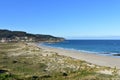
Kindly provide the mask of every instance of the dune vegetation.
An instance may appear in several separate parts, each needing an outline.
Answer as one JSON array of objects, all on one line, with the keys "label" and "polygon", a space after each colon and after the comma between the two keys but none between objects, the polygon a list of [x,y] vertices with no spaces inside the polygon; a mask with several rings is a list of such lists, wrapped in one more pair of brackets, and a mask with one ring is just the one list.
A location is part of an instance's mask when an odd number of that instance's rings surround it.
[{"label": "dune vegetation", "polygon": [[119,69],[102,66],[100,66],[93,64],[89,63],[85,61],[80,60],[65,56],[61,55],[59,55],[55,52],[51,52],[41,48],[34,45],[30,45],[26,43],[0,43],[0,80],[105,80],[120,79],[119,73]]}]

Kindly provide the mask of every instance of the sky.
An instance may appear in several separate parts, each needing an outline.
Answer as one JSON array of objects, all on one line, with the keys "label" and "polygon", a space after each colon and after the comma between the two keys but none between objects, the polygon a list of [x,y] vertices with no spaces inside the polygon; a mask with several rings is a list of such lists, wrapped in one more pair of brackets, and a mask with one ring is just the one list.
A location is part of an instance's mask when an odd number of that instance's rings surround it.
[{"label": "sky", "polygon": [[120,0],[0,0],[0,29],[5,29],[21,31],[25,31],[29,33],[40,34],[49,34],[55,36],[63,37],[68,38],[102,38],[109,37],[118,38],[120,35]]}]

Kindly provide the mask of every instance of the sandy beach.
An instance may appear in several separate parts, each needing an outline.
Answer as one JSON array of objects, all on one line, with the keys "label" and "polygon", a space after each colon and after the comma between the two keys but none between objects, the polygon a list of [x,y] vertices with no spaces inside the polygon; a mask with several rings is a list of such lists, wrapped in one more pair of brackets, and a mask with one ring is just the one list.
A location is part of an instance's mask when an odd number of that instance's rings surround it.
[{"label": "sandy beach", "polygon": [[[1,43],[0,46],[0,64],[1,62],[0,68],[1,74],[9,76],[9,77],[6,78],[11,78],[9,75],[9,74],[15,76],[13,75],[18,75],[18,77],[12,77],[13,80],[23,79],[26,80],[33,80],[33,77],[36,76],[38,80],[94,80],[105,80],[120,79],[120,72],[119,61],[118,63],[119,58],[116,58],[101,56],[93,54],[85,53],[69,50],[59,49],[43,46],[39,46],[39,44],[33,43]],[[114,68],[115,66],[118,68]],[[4,78],[4,77],[5,76],[1,77]],[[112,66],[113,68],[111,68]],[[66,79],[65,77],[66,75]]]},{"label": "sandy beach", "polygon": [[120,69],[120,58],[117,58],[109,56],[105,56],[94,54],[93,54],[82,52],[71,50],[59,49],[61,48],[57,49],[59,48],[54,48],[41,45],[39,45],[39,47],[46,50],[46,51],[50,51],[55,52],[60,55],[68,56],[73,58],[83,60],[88,62],[94,64],[101,66],[103,66],[115,68],[115,67],[119,69]]}]

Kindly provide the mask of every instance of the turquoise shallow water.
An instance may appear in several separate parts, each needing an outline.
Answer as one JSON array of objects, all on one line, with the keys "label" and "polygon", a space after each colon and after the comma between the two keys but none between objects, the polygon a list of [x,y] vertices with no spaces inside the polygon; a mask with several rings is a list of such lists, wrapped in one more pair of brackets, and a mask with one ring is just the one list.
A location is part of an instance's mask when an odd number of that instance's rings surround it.
[{"label": "turquoise shallow water", "polygon": [[68,49],[76,50],[86,52],[99,54],[104,55],[112,56],[116,56],[120,55],[120,40],[66,40],[63,42],[55,43],[49,44],[51,43],[44,43],[44,45],[54,47]]}]

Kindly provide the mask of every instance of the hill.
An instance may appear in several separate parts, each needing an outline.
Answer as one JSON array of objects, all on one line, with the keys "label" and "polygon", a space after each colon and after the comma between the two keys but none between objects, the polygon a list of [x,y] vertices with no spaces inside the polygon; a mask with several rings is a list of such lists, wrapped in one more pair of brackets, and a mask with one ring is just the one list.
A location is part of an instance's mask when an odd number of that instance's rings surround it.
[{"label": "hill", "polygon": [[0,42],[22,42],[20,41],[25,42],[42,42],[40,41],[45,42],[59,42],[64,40],[64,38],[56,37],[49,35],[35,34],[28,33],[23,31],[17,31],[3,30],[0,29]]}]

